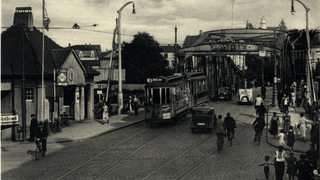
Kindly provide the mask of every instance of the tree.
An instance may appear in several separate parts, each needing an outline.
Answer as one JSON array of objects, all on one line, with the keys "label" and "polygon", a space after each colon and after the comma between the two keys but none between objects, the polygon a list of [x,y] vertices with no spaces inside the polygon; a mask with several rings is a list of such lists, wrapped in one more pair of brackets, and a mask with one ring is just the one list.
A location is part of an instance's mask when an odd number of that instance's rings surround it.
[{"label": "tree", "polygon": [[138,32],[134,37],[131,43],[124,43],[123,52],[122,50],[123,58],[123,66],[126,70],[126,82],[131,83],[146,83],[146,79],[155,77],[168,75],[172,73],[168,67],[168,63],[160,53],[161,49],[158,42],[151,36],[145,32]]}]

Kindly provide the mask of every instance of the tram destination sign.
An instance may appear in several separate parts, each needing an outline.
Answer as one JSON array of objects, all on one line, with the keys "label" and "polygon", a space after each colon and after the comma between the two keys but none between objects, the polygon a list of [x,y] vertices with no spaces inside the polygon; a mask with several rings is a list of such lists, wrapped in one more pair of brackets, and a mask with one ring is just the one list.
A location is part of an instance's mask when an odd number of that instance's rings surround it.
[{"label": "tram destination sign", "polygon": [[14,125],[19,124],[19,120],[18,115],[1,115],[1,126],[6,125]]}]

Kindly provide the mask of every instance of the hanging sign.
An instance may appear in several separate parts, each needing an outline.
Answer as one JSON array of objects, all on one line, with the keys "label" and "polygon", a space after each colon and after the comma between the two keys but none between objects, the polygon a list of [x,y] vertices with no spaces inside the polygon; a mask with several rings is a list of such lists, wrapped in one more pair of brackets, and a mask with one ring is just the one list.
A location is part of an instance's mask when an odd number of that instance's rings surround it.
[{"label": "hanging sign", "polygon": [[57,85],[60,86],[67,86],[67,70],[61,70],[58,72],[57,81]]}]

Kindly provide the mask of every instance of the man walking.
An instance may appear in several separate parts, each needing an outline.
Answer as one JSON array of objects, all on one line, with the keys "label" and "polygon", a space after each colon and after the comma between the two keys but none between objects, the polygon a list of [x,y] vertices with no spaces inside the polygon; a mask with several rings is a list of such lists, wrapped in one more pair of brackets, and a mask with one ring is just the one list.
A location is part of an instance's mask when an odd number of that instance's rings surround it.
[{"label": "man walking", "polygon": [[29,142],[34,142],[34,138],[36,137],[38,129],[38,119],[37,121],[36,116],[35,114],[31,114],[31,120],[29,130],[30,133]]},{"label": "man walking", "polygon": [[232,139],[234,139],[235,131],[234,129],[236,128],[236,124],[234,118],[230,116],[230,114],[228,111],[227,116],[224,120],[224,122],[227,132],[228,141],[230,146],[232,146]]},{"label": "man walking", "polygon": [[222,119],[222,115],[218,115],[218,119],[215,121],[214,126],[215,131],[217,136],[217,147],[218,153],[221,153],[222,149],[223,151],[224,139],[225,132],[226,130],[225,125],[223,120]]}]

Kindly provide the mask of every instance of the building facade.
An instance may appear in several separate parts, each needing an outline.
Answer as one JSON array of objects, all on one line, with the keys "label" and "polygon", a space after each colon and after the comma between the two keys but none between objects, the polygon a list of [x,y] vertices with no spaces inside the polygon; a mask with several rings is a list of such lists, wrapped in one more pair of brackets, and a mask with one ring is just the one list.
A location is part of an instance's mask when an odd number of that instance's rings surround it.
[{"label": "building facade", "polygon": [[[35,27],[33,25],[32,11],[30,7],[23,7],[17,8],[14,17],[14,24],[2,33],[1,44],[1,116],[8,115],[16,115],[18,118],[18,122],[13,124],[22,128],[26,139],[29,135],[29,126],[31,118],[30,114],[36,114],[38,120],[43,121],[47,119],[51,121],[61,113],[66,112],[70,118],[76,121],[88,118],[93,118],[94,96],[94,79],[99,73],[90,67],[83,64],[74,49],[66,49],[61,47]],[[9,123],[5,124],[2,123],[2,138],[6,138],[10,137],[14,140],[17,127]]]}]

